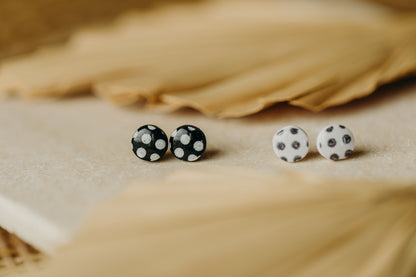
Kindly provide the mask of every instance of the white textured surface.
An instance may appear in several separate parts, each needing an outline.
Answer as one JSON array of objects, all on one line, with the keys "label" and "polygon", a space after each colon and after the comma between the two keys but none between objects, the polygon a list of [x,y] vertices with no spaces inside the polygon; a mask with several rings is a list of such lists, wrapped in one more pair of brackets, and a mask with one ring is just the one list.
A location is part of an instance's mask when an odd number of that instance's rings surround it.
[{"label": "white textured surface", "polygon": [[[317,114],[296,108],[281,105],[257,115],[243,119],[221,120],[204,117],[192,111],[185,111],[168,115],[152,113],[139,109],[119,109],[92,97],[30,103],[11,100],[0,103],[0,194],[10,204],[8,209],[0,209],[0,224],[43,250],[52,250],[58,241],[63,241],[78,225],[88,206],[98,200],[113,195],[129,182],[165,176],[177,170],[190,170],[203,167],[223,168],[227,166],[254,168],[268,171],[293,170],[300,173],[305,171],[324,176],[340,177],[351,180],[416,180],[416,84],[407,83],[377,93],[371,97]],[[169,134],[181,124],[190,124],[200,127],[207,136],[208,149],[198,162],[186,163],[176,160],[169,151],[160,162],[152,163],[141,161],[132,153],[130,141],[132,132],[138,127],[147,123],[156,124]],[[315,148],[315,138],[322,128],[332,122],[341,122],[353,130],[357,147],[350,159],[334,163],[321,157]],[[287,125],[297,125],[309,133],[311,151],[305,159],[295,164],[285,163],[276,157],[270,144],[270,140],[276,130]],[[26,225],[20,222],[30,222],[30,228]],[[49,239],[44,235],[54,233]]]}]

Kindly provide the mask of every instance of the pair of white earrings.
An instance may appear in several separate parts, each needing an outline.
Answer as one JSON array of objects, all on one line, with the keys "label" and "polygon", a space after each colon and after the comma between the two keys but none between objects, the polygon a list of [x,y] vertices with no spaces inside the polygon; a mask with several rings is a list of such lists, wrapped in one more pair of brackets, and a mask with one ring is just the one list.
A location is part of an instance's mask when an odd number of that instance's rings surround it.
[{"label": "pair of white earrings", "polygon": [[[336,161],[348,158],[351,155],[354,148],[354,138],[351,131],[343,125],[335,124],[327,126],[320,131],[317,138],[317,149],[322,156],[328,159]],[[287,162],[296,162],[301,160],[306,156],[309,151],[309,138],[305,131],[296,126],[286,126],[275,133],[272,141],[275,154],[281,159]]]}]

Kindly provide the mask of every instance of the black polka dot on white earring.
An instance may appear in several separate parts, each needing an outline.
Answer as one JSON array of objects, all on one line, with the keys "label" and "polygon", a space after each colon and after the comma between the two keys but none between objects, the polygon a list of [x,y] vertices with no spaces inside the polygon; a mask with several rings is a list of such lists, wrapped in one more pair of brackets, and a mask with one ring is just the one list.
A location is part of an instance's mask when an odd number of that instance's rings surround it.
[{"label": "black polka dot on white earring", "polygon": [[317,147],[320,154],[324,157],[331,160],[335,161],[345,159],[351,156],[354,148],[354,138],[352,132],[347,128],[343,125],[333,124],[326,127],[322,129],[317,138]]},{"label": "black polka dot on white earring", "polygon": [[302,160],[307,154],[309,150],[309,140],[307,135],[305,131],[300,128],[296,126],[287,126],[277,131],[273,137],[272,142],[273,149],[275,153],[278,157],[284,161],[289,162],[296,162]]},{"label": "black polka dot on white earring", "polygon": [[143,160],[154,162],[160,160],[167,150],[168,146],[168,142],[166,134],[158,127],[154,125],[144,125],[137,129],[137,130],[133,135],[132,140],[131,138],[132,149],[135,155],[139,158]]},{"label": "black polka dot on white earring", "polygon": [[192,162],[198,160],[204,152],[206,148],[206,138],[203,132],[198,128],[194,126],[190,125],[184,125],[177,128],[171,135],[169,140],[170,144],[170,149],[174,156],[179,159],[184,161],[188,161]]}]

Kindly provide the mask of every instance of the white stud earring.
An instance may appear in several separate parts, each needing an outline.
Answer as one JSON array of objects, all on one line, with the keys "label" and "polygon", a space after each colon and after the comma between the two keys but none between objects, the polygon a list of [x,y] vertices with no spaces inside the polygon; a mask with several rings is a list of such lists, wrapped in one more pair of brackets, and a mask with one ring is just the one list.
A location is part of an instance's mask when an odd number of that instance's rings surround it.
[{"label": "white stud earring", "polygon": [[348,158],[352,153],[354,149],[354,145],[355,141],[351,131],[343,125],[333,124],[327,126],[320,131],[317,138],[317,147],[320,154],[324,157],[328,159],[336,161]]},{"label": "white stud earring", "polygon": [[287,126],[278,130],[273,137],[272,141],[273,149],[276,155],[281,159],[287,162],[296,162],[303,159],[307,154],[309,150],[309,139],[305,131],[298,127],[294,126]]}]

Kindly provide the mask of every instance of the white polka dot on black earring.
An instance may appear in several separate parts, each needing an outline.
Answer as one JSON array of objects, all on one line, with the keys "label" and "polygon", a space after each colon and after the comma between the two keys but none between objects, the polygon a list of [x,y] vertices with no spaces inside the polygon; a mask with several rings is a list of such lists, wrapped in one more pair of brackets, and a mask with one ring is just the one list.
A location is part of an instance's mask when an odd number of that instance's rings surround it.
[{"label": "white polka dot on black earring", "polygon": [[281,159],[287,162],[296,162],[304,158],[307,154],[309,150],[309,140],[307,135],[305,131],[298,127],[294,126],[287,126],[277,131],[273,137],[272,143],[275,154]]},{"label": "white polka dot on black earring", "polygon": [[335,161],[345,159],[351,156],[354,149],[355,142],[352,133],[349,129],[342,125],[333,124],[327,126],[320,131],[317,138],[317,147],[320,154],[324,157],[331,160]]},{"label": "white polka dot on black earring", "polygon": [[166,153],[168,146],[168,142],[166,134],[158,127],[154,125],[144,125],[137,129],[137,131],[133,135],[131,142],[133,151],[137,157],[143,160],[154,162],[159,160]]},{"label": "white polka dot on black earring", "polygon": [[204,133],[198,128],[194,126],[190,125],[184,125],[177,128],[172,134],[169,139],[170,143],[170,148],[175,157],[181,160],[188,161],[192,162],[198,160],[206,149],[206,139]]}]

